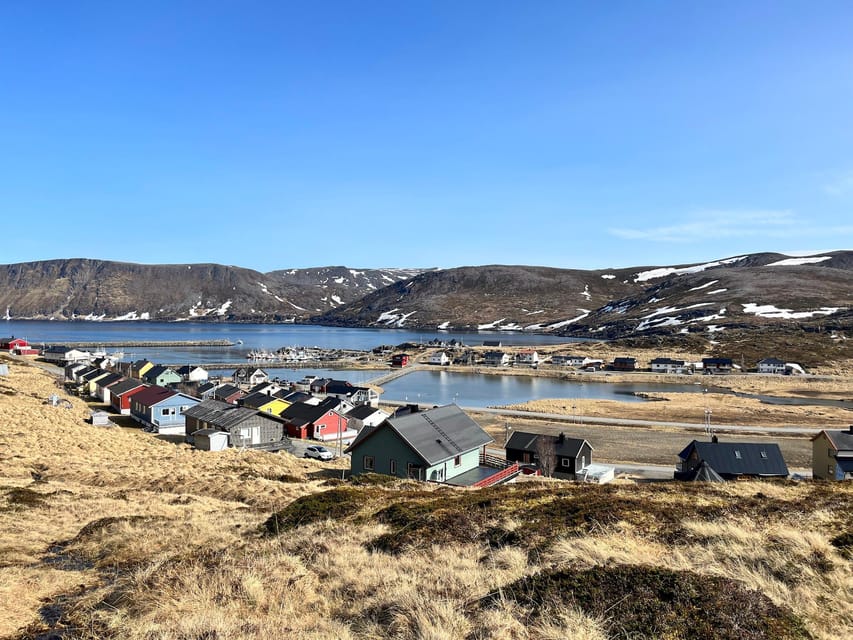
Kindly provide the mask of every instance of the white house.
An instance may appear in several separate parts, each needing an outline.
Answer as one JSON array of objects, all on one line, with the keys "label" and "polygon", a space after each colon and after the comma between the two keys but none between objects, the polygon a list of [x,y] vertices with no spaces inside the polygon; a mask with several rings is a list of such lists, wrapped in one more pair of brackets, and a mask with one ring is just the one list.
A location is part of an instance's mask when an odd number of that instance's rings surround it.
[{"label": "white house", "polygon": [[443,350],[438,352],[434,353],[429,356],[428,363],[432,365],[440,365],[442,366],[450,364],[451,360]]},{"label": "white house", "polygon": [[689,367],[685,361],[663,357],[659,357],[650,361],[650,367],[651,371],[656,373],[677,374],[681,374],[688,371]]},{"label": "white house", "polygon": [[201,382],[209,380],[209,372],[200,366],[185,365],[177,369],[177,373],[185,380],[191,382]]},{"label": "white house", "polygon": [[510,355],[502,351],[489,351],[484,354],[484,364],[491,366],[507,366],[511,360]]},{"label": "white house", "polygon": [[770,358],[766,358],[758,362],[758,372],[766,374],[784,374],[786,371],[786,364],[784,361],[771,357]]},{"label": "white house", "polygon": [[92,356],[89,352],[62,346],[52,346],[43,350],[42,354],[42,358],[47,361],[57,363],[64,366],[65,365],[77,362],[89,361]]},{"label": "white house", "polygon": [[551,364],[559,366],[565,366],[578,367],[582,366],[587,358],[583,356],[563,355],[554,355],[551,359]]},{"label": "white house", "polygon": [[536,367],[539,363],[539,356],[537,351],[533,350],[524,350],[515,354],[514,361],[514,366],[525,366]]}]

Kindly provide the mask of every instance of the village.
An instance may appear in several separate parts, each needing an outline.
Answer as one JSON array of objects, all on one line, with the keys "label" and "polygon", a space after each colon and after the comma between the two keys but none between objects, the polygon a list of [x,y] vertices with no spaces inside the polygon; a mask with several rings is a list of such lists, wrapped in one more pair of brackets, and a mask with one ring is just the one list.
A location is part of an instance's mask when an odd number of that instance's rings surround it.
[{"label": "village", "polygon": [[[463,487],[486,487],[534,476],[601,484],[614,480],[615,466],[594,461],[596,441],[566,433],[571,425],[553,425],[549,430],[528,431],[507,426],[502,444],[456,404],[440,406],[380,404],[381,388],[375,384],[354,385],[345,380],[307,376],[293,383],[275,378],[255,364],[237,367],[229,377],[213,379],[204,367],[196,365],[172,367],[145,360],[123,362],[68,346],[52,346],[40,351],[18,337],[0,339],[0,349],[12,355],[34,357],[62,368],[63,389],[90,402],[93,426],[134,425],[144,431],[206,451],[239,448],[310,457],[325,461],[340,457],[349,458],[351,476],[373,473]],[[626,355],[605,359],[559,353],[543,357],[534,349],[499,350],[500,342],[487,342],[479,352],[457,344],[400,345],[414,348],[415,354],[387,347],[379,348],[393,373],[378,376],[377,381],[404,374],[407,368],[464,365],[476,367],[530,369],[545,367],[583,371],[637,372],[638,359]],[[749,478],[787,478],[792,475],[778,445],[772,442],[721,441],[708,423],[703,440],[694,439],[670,454],[676,463],[670,478],[682,481],[720,481]],[[811,478],[849,481],[853,478],[853,428],[813,430]],[[706,358],[693,362],[663,356],[650,359],[646,370],[652,373],[726,375],[741,367],[726,358]],[[755,372],[764,375],[806,375],[801,365],[768,357],[756,363]],[[57,405],[62,399],[57,394],[50,401]]]}]

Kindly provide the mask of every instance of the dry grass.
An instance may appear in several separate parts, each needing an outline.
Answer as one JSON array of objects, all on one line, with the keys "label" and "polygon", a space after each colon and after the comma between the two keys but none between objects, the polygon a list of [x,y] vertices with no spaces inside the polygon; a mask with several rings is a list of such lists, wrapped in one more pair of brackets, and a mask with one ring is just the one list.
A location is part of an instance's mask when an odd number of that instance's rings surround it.
[{"label": "dry grass", "polygon": [[[629,484],[602,488],[533,483],[479,493],[443,490],[406,483],[355,486],[361,497],[331,520],[321,498],[312,502],[321,511],[277,535],[269,535],[262,524],[299,498],[338,487],[329,481],[328,465],[282,455],[237,452],[205,453],[157,439],[136,429],[98,428],[84,423],[88,408],[76,398],[70,411],[41,404],[55,389],[52,380],[38,369],[13,363],[10,376],[0,380],[0,595],[0,638],[31,638],[50,631],[66,638],[197,639],[306,638],[310,639],[449,638],[472,639],[621,638],[611,616],[573,603],[542,601],[532,616],[529,605],[509,596],[508,587],[548,572],[595,567],[664,567],[685,572],[697,584],[706,579],[726,580],[801,617],[814,638],[845,637],[853,628],[850,559],[829,542],[853,528],[853,488],[821,484],[747,483],[713,487]],[[402,543],[399,554],[373,550],[382,536]],[[440,523],[447,531],[429,530],[428,522]]]}]

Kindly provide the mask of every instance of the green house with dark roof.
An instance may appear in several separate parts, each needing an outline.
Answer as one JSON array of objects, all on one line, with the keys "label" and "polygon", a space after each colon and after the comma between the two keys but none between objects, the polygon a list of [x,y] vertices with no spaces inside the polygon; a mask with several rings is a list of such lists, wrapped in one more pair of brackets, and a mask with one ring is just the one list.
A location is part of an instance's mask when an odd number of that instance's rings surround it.
[{"label": "green house with dark roof", "polygon": [[[352,474],[378,473],[400,477],[465,486],[484,486],[491,483],[486,481],[506,467],[484,464],[485,446],[494,441],[478,424],[456,405],[452,404],[385,420],[376,427],[365,426],[345,452],[352,454]],[[508,480],[509,474],[504,474],[500,481]]]}]

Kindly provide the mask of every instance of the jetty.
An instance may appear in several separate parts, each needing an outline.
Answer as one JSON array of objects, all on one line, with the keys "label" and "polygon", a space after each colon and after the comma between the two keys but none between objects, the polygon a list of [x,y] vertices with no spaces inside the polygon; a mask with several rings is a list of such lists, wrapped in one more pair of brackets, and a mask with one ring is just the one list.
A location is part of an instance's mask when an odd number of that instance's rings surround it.
[{"label": "jetty", "polygon": [[62,341],[52,342],[48,343],[55,346],[65,346],[71,348],[87,348],[92,347],[106,349],[129,347],[145,348],[146,347],[227,347],[236,346],[236,343],[226,339],[214,339],[210,340],[148,341],[135,340],[117,341],[98,341],[68,342]]}]

